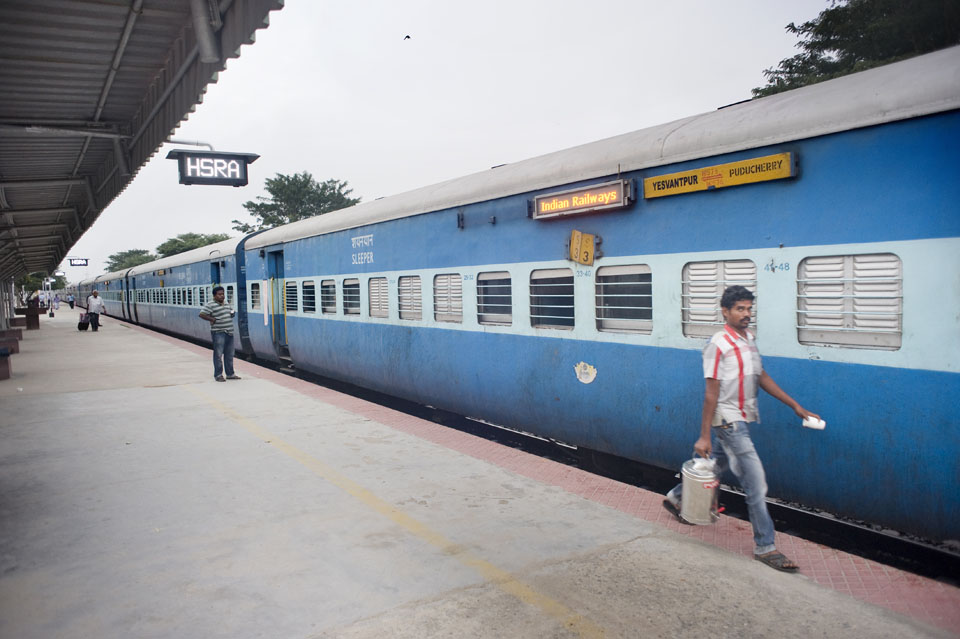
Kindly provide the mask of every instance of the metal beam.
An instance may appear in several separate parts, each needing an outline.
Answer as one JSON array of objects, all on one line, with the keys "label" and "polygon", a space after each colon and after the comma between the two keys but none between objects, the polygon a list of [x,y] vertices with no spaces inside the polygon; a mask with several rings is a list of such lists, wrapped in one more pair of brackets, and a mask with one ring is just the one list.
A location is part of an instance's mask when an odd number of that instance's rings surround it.
[{"label": "metal beam", "polygon": [[80,129],[51,127],[32,125],[18,125],[0,124],[0,134],[7,132],[61,136],[89,137],[108,138],[116,140],[129,138],[131,136],[114,132],[106,131],[101,128],[95,129]]},{"label": "metal beam", "polygon": [[30,180],[0,181],[0,189],[13,188],[45,188],[81,185],[85,182],[84,178],[73,178],[69,179],[46,179]]}]

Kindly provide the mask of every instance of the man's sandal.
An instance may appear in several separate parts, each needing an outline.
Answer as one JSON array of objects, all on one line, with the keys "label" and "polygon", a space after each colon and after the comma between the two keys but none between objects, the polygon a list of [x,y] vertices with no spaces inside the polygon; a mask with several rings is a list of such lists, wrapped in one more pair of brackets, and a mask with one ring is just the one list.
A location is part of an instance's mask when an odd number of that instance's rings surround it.
[{"label": "man's sandal", "polygon": [[687,525],[692,525],[681,517],[679,509],[668,499],[664,499],[662,503],[663,507],[674,516],[674,517],[679,523]]},{"label": "man's sandal", "polygon": [[756,559],[777,570],[790,573],[799,571],[799,566],[780,553],[775,551],[762,555],[754,555]]}]

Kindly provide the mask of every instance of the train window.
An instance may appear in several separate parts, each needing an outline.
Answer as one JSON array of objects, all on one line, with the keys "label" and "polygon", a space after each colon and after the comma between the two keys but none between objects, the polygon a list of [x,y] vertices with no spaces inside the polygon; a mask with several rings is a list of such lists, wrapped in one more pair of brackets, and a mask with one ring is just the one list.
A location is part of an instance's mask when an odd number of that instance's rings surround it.
[{"label": "train window", "polygon": [[574,311],[575,307],[574,288],[574,278],[570,268],[537,270],[532,272],[530,282],[531,325],[540,328],[572,329],[575,324]]},{"label": "train window", "polygon": [[336,285],[335,280],[321,280],[321,311],[325,314],[336,314]]},{"label": "train window", "polygon": [[399,315],[401,319],[412,320],[417,320],[422,319],[422,293],[420,280],[420,276],[405,276],[399,278],[398,292],[399,306]]},{"label": "train window", "polygon": [[648,334],[652,332],[652,276],[649,266],[645,265],[604,266],[597,270],[595,289],[596,315],[597,330],[615,332],[632,332]]},{"label": "train window", "polygon": [[462,276],[458,274],[441,274],[434,277],[434,313],[436,321],[462,323],[463,309],[462,286]]},{"label": "train window", "polygon": [[202,286],[199,287],[198,296],[199,306],[204,306],[206,302],[206,297],[205,295],[206,291],[206,287]]},{"label": "train window", "polygon": [[175,305],[181,305],[182,301],[182,289],[178,287],[175,290],[175,294],[174,301]]},{"label": "train window", "polygon": [[302,311],[306,313],[316,313],[316,300],[315,285],[314,281],[304,281],[302,284]]},{"label": "train window", "polygon": [[843,346],[857,348],[900,349],[902,330],[902,268],[900,258],[890,253],[856,255],[809,257],[801,261],[798,270],[798,340],[804,344]]},{"label": "train window", "polygon": [[480,324],[503,325],[512,325],[512,289],[511,276],[509,272],[489,272],[479,274],[477,278],[477,294],[478,320]]},{"label": "train window", "polygon": [[377,277],[368,279],[369,313],[371,317],[388,317],[388,288],[387,279],[383,277]]},{"label": "train window", "polygon": [[348,315],[353,314],[360,315],[360,291],[358,279],[345,279],[343,282],[343,312]]},{"label": "train window", "polygon": [[194,287],[189,287],[187,290],[187,305],[192,306],[194,305]]},{"label": "train window", "polygon": [[285,310],[289,312],[298,310],[298,296],[297,283],[294,281],[287,281],[284,286],[285,292]]},{"label": "train window", "polygon": [[233,285],[227,285],[225,290],[226,296],[226,304],[231,307],[233,306],[234,294],[234,289]]},{"label": "train window", "polygon": [[[255,282],[250,284],[250,302],[252,310],[259,310],[261,307],[261,299],[260,282]],[[203,291],[201,288],[201,298]]]},{"label": "train window", "polygon": [[[682,278],[682,317],[683,335],[691,337],[709,337],[722,328],[724,322],[720,307],[720,301],[724,290],[731,285],[742,285],[757,295],[757,271],[755,263],[749,260],[729,260],[727,261],[695,262],[688,263],[683,267]],[[757,303],[755,299],[753,329],[756,333]]]}]

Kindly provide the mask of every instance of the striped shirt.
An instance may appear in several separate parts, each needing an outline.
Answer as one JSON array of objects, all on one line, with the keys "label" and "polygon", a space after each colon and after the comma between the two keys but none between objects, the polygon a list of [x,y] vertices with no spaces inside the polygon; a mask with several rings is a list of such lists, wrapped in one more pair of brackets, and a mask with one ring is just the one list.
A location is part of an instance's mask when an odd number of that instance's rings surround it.
[{"label": "striped shirt", "polygon": [[758,380],[763,371],[762,362],[753,334],[746,330],[747,337],[742,336],[727,325],[723,330],[714,335],[703,351],[704,377],[720,380],[717,406],[712,423],[713,427],[736,421],[760,422],[757,400]]},{"label": "striped shirt", "polygon": [[216,321],[211,326],[211,332],[224,332],[229,334],[233,334],[233,321],[231,315],[231,307],[225,303],[221,304],[214,299],[203,306],[201,314],[212,316]]}]

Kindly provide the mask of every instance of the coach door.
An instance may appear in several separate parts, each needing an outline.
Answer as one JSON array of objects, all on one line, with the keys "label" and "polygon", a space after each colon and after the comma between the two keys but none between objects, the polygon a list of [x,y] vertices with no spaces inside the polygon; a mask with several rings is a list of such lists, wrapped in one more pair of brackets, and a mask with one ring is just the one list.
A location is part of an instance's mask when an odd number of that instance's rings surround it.
[{"label": "coach door", "polygon": [[284,276],[283,250],[268,252],[268,271],[270,286],[270,328],[274,345],[278,354],[284,356],[287,352],[286,327],[285,316],[285,302],[283,294]]}]

